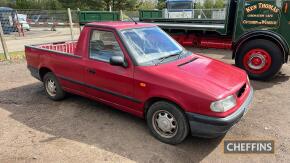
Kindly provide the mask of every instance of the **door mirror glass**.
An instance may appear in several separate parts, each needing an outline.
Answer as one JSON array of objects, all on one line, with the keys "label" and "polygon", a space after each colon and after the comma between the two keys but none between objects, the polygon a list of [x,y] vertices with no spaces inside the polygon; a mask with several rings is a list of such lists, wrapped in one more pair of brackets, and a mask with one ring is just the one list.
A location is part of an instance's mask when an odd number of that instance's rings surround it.
[{"label": "door mirror glass", "polygon": [[128,66],[127,62],[126,62],[124,57],[122,56],[112,56],[110,59],[110,64],[114,66],[118,66],[127,67]]}]

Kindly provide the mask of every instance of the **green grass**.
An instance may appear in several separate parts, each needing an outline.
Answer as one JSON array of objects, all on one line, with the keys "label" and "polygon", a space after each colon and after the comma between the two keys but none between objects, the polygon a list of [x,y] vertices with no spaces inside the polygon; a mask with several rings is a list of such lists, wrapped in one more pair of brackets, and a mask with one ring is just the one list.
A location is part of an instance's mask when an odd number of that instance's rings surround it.
[{"label": "green grass", "polygon": [[[23,51],[18,51],[16,52],[10,52],[9,55],[12,61],[13,60],[17,60],[25,58],[25,52]],[[5,58],[4,53],[0,53],[0,61],[5,61]]]}]

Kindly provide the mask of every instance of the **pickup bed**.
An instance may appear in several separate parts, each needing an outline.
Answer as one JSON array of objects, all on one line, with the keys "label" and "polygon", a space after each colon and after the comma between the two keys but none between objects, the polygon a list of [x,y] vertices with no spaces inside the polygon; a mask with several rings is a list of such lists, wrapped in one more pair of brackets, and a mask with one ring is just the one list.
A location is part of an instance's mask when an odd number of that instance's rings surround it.
[{"label": "pickup bed", "polygon": [[194,54],[186,50],[173,39],[157,26],[150,24],[123,22],[104,22],[100,23],[92,23],[85,25],[78,41],[60,42],[26,46],[25,51],[28,68],[33,76],[43,82],[46,94],[52,100],[62,100],[67,92],[83,96],[109,105],[147,120],[148,127],[153,135],[162,142],[173,144],[181,143],[189,133],[195,136],[212,138],[223,135],[236,123],[242,118],[253,98],[253,92],[247,74],[242,70],[233,66],[200,55]]}]

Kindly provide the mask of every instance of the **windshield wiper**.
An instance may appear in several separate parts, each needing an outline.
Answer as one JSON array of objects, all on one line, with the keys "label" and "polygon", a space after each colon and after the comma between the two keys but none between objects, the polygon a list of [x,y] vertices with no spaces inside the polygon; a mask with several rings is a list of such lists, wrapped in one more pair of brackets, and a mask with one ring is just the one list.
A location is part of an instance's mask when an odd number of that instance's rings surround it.
[{"label": "windshield wiper", "polygon": [[178,56],[178,60],[179,59],[181,55],[183,52],[184,51],[180,51],[180,52],[166,56],[158,59],[159,61],[156,65],[155,63],[156,66],[164,62],[164,60],[165,60],[172,57]]}]

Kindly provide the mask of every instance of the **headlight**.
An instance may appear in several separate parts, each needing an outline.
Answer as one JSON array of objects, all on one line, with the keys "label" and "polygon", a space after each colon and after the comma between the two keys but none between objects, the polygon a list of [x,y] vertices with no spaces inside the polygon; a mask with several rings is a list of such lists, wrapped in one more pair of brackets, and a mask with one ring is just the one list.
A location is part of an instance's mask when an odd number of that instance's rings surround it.
[{"label": "headlight", "polygon": [[212,103],[210,107],[213,112],[225,112],[231,109],[236,106],[236,98],[232,95],[231,95],[227,97],[226,98]]}]

